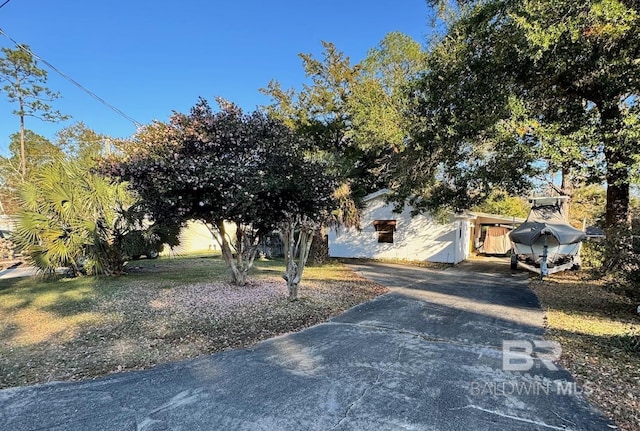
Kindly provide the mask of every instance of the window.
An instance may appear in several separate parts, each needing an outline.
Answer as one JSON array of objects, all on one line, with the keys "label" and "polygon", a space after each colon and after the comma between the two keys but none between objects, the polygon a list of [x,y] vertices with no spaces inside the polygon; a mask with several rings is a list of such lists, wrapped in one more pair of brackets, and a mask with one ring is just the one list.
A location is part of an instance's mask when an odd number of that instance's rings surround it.
[{"label": "window", "polygon": [[378,243],[394,243],[394,232],[396,228],[396,220],[374,220],[373,224],[378,236]]}]

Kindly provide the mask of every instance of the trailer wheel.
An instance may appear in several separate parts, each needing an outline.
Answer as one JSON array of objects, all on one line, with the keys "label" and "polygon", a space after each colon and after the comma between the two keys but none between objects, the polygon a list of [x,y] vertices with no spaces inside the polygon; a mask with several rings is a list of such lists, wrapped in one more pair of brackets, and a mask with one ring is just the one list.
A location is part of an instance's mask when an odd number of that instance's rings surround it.
[{"label": "trailer wheel", "polygon": [[517,268],[517,254],[512,251],[511,256],[510,267],[512,270],[516,270]]}]

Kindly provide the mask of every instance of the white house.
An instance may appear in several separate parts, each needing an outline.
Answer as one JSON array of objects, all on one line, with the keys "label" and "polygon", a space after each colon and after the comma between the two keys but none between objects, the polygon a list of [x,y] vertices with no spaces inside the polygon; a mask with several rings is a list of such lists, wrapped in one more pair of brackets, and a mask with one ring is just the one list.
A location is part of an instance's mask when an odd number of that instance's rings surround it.
[{"label": "white house", "polygon": [[412,208],[406,205],[401,213],[393,212],[394,204],[384,202],[389,190],[382,190],[364,197],[365,207],[361,216],[360,230],[353,228],[339,228],[328,233],[329,253],[331,257],[356,258],[376,258],[439,262],[454,264],[466,259],[470,252],[470,242],[473,216],[451,216],[448,223],[440,223],[427,214],[411,215]]},{"label": "white house", "polygon": [[[202,221],[194,220],[190,220],[181,229],[179,235],[179,245],[172,248],[165,246],[161,255],[167,256],[171,256],[195,254],[207,254],[213,251],[220,251],[219,241],[209,229]],[[269,257],[276,257],[283,255],[282,244],[277,234],[262,235],[259,251],[262,255]],[[236,228],[234,224],[225,222],[225,228],[230,239],[235,238]]]},{"label": "white house", "polygon": [[461,215],[451,215],[445,223],[434,219],[430,214],[419,214],[412,217],[411,213],[413,208],[407,205],[400,214],[393,212],[394,204],[385,202],[389,190],[382,190],[364,197],[365,207],[361,216],[360,230],[353,228],[345,228],[331,229],[328,234],[329,252],[331,257],[353,258],[393,259],[447,263],[456,264],[468,258],[471,252],[475,250],[484,226],[515,224],[524,220],[483,213],[469,213]]},{"label": "white house", "polygon": [[179,245],[171,249],[166,245],[161,255],[167,256],[182,255],[202,253],[207,253],[213,250],[219,250],[218,242],[207,227],[201,221],[191,220],[186,223],[179,233]]}]

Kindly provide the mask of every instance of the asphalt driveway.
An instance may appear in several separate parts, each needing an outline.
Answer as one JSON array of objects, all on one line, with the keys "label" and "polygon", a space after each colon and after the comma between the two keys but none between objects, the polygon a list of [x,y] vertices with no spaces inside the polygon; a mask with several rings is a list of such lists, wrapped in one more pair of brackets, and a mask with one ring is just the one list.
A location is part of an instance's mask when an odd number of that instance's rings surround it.
[{"label": "asphalt driveway", "polygon": [[[352,309],[329,322],[260,343],[252,349],[233,351],[81,383],[57,383],[0,391],[0,428],[8,430],[369,430],[607,430],[612,423],[588,405],[568,373],[526,355],[503,363],[502,340],[516,340],[525,347],[543,339],[543,316],[535,295],[527,288],[525,274],[512,274],[506,267],[469,264],[442,270],[380,264],[357,264],[352,269],[393,289],[390,293]],[[523,365],[528,369],[512,370],[513,364]]]}]

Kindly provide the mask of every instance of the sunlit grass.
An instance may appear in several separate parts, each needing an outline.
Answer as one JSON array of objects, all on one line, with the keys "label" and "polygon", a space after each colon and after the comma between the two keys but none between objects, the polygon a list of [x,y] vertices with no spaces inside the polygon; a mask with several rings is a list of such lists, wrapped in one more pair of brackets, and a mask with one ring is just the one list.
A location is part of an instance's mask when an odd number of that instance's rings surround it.
[{"label": "sunlit grass", "polygon": [[99,324],[105,319],[101,314],[88,312],[84,313],[78,313],[71,316],[58,316],[53,313],[43,311],[37,309],[29,308],[17,311],[7,316],[6,320],[12,322],[6,325],[15,328],[15,333],[5,342],[8,347],[18,347],[43,342],[49,340],[54,337],[59,341],[69,341],[76,335],[78,330],[82,325],[93,324]]},{"label": "sunlit grass", "polygon": [[282,278],[284,264],[282,260],[257,260],[250,274],[250,284],[244,288],[228,285],[228,271],[219,256],[205,255],[133,261],[128,267],[129,275],[116,277],[86,277],[48,281],[39,278],[0,280],[0,388],[57,380],[73,380],[100,376],[124,370],[145,368],[161,363],[189,358],[222,350],[249,346],[263,339],[302,328],[324,320],[350,307],[384,292],[382,288],[359,277],[339,264],[307,268],[300,290],[301,300],[294,303],[288,302],[286,284]]},{"label": "sunlit grass", "polygon": [[634,325],[627,322],[601,317],[589,315],[582,313],[573,313],[550,309],[547,312],[548,323],[550,327],[559,330],[595,336],[621,336],[626,334],[633,330]]},{"label": "sunlit grass", "polygon": [[343,280],[353,273],[343,265],[339,263],[331,263],[321,266],[309,266],[304,269],[305,280]]},{"label": "sunlit grass", "polygon": [[[60,340],[70,340],[83,325],[100,323],[104,318],[98,313],[89,311],[91,299],[95,296],[93,288],[93,278],[79,279],[74,282],[47,282],[35,278],[30,280],[11,281],[0,284],[0,324],[4,329],[3,344],[7,347],[14,347],[43,342],[54,337]],[[4,284],[12,283],[13,287],[2,288]]]}]

